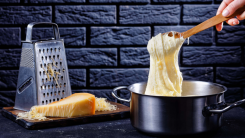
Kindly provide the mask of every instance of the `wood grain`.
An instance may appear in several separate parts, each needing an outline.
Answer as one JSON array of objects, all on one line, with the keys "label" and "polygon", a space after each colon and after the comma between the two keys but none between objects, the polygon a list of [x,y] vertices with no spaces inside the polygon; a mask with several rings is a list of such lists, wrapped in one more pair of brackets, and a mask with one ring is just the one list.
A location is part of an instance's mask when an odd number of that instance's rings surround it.
[{"label": "wood grain", "polygon": [[129,117],[130,113],[129,113],[130,108],[124,105],[117,103],[108,101],[112,104],[115,105],[117,105],[117,110],[111,111],[107,111],[95,112],[95,115],[91,115],[74,117],[69,118],[59,117],[46,117],[49,119],[43,120],[34,120],[22,119],[16,120],[17,113],[24,112],[24,111],[19,110],[15,109],[12,107],[4,107],[2,111],[2,115],[17,123],[23,127],[27,129],[41,129],[53,127],[67,126],[72,125],[88,123],[104,121],[125,118]]},{"label": "wood grain", "polygon": [[238,15],[239,15],[245,11],[245,6],[244,6],[240,8],[236,11],[236,12],[231,15],[232,16],[226,17],[222,16],[222,14],[217,15],[209,19],[194,27],[186,31],[181,33],[181,36],[183,36],[183,38],[187,38],[197,33],[209,28],[218,24],[225,21]]}]

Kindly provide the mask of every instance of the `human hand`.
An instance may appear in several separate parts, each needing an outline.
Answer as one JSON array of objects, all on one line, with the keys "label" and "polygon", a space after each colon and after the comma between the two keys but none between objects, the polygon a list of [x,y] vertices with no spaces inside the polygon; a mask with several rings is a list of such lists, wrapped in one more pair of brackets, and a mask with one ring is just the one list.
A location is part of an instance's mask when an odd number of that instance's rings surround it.
[{"label": "human hand", "polygon": [[[222,13],[223,16],[226,17],[232,14],[239,8],[244,6],[245,4],[245,0],[223,0],[219,7],[217,11],[217,12],[216,16],[217,15],[221,13]],[[227,23],[228,24],[232,26],[239,24],[239,20],[244,20],[245,18],[245,10],[243,13],[237,16],[237,18],[232,18],[226,21]],[[216,29],[217,31],[221,31],[223,27],[223,23],[219,23],[221,24],[216,25]]]}]

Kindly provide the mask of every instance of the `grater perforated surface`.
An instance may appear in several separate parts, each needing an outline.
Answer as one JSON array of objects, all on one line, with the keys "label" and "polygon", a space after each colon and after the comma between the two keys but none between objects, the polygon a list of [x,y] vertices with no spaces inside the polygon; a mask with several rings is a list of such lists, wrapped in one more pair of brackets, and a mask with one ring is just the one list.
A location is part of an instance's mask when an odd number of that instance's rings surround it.
[{"label": "grater perforated surface", "polygon": [[34,68],[33,57],[33,52],[31,48],[22,48],[21,59],[21,61],[20,66],[25,67]]},{"label": "grater perforated surface", "polygon": [[[38,99],[38,105],[45,105],[55,101],[59,101],[59,100],[71,95],[71,93],[69,81],[68,70],[66,60],[65,51],[63,43],[63,41],[51,41],[43,43],[41,42],[35,43],[36,67],[36,72]],[[57,84],[55,80],[56,75],[53,77],[50,76],[50,82],[45,72],[45,70],[48,72],[47,68],[48,64],[52,64],[52,68],[55,71],[60,73],[58,76],[57,83],[58,81],[59,87]],[[55,65],[53,65],[54,62]]]}]

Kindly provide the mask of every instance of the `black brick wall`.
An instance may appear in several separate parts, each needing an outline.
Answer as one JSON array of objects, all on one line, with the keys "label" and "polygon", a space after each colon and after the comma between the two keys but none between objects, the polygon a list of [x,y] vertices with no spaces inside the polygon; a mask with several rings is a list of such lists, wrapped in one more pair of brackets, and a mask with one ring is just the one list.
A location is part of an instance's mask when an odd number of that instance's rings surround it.
[{"label": "black brick wall", "polygon": [[[70,79],[73,92],[89,92],[94,94],[99,97],[105,97],[112,101],[116,100],[110,94],[112,88],[122,85],[129,85],[136,82],[147,81],[149,69],[149,55],[146,48],[149,39],[159,33],[167,32],[172,30],[182,32],[215,15],[221,0],[0,0],[0,108],[4,106],[12,106],[14,102],[18,71],[20,61],[21,47],[21,40],[25,40],[26,28],[27,24],[31,22],[56,22],[59,26],[61,37],[65,40],[66,52],[69,69]],[[219,83],[229,87],[225,97],[227,102],[234,102],[245,97],[245,54],[244,50],[245,42],[245,27],[243,22],[242,24],[235,27],[228,26],[226,23],[222,32],[216,32],[215,28],[208,29],[195,35],[190,38],[190,46],[185,42],[180,52],[180,64],[182,73],[185,80],[198,80]],[[34,28],[33,39],[39,39],[52,37],[52,30],[46,26]],[[124,97],[130,96],[123,90],[120,95]]]}]

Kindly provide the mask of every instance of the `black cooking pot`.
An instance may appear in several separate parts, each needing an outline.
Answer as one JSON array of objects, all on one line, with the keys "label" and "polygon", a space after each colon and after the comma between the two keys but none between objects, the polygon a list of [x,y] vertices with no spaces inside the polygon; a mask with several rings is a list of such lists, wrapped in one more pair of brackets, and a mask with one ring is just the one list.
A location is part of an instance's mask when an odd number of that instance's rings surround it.
[{"label": "black cooking pot", "polygon": [[[234,107],[239,105],[245,101],[245,99],[232,104],[228,106],[225,102],[224,97],[224,93],[227,89],[226,87],[218,84],[208,82],[196,81],[183,81],[182,92],[182,96],[177,97],[171,96],[162,96],[144,95],[147,83],[146,82],[136,83],[129,86],[121,86],[117,87],[113,90],[112,95],[118,100],[126,102],[130,102],[130,117],[132,126],[138,130],[152,135],[178,135],[195,134],[217,130],[221,126],[222,122],[222,113]],[[131,92],[131,98],[128,100],[119,97],[115,92],[121,89],[126,89]]]}]

